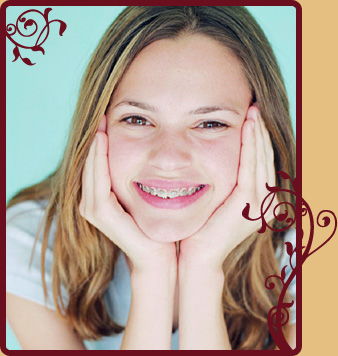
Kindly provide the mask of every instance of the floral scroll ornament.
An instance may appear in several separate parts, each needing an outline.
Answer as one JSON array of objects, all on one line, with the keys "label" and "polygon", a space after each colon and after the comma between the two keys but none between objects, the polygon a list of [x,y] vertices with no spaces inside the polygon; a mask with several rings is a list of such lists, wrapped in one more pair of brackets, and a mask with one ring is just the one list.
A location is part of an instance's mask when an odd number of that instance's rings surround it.
[{"label": "floral scroll ornament", "polygon": [[[31,66],[37,64],[31,62],[30,58],[24,58],[21,56],[19,48],[25,49],[29,49],[35,52],[40,51],[44,56],[45,52],[41,45],[45,42],[49,35],[50,27],[49,25],[53,22],[59,22],[60,26],[59,35],[62,36],[67,27],[66,23],[60,20],[55,20],[49,21],[48,18],[49,12],[53,9],[49,8],[46,8],[43,13],[37,10],[33,9],[28,10],[22,13],[17,19],[16,24],[8,24],[6,28],[6,36],[15,46],[13,51],[14,57],[13,63],[19,58],[26,64]],[[35,20],[27,17],[32,15],[36,13],[41,16],[45,23],[44,27],[38,33],[39,27]],[[34,41],[35,37],[37,37],[36,41],[31,43],[32,45],[28,46],[18,42],[17,36],[13,36],[16,34],[22,37],[21,41],[31,37]],[[31,13],[31,15],[26,14]]]},{"label": "floral scroll ornament", "polygon": [[[304,241],[300,244],[301,251],[297,253],[297,263],[295,267],[292,262],[292,257],[296,256],[297,246],[294,248],[290,242],[285,242],[286,252],[289,257],[289,265],[292,271],[286,280],[286,272],[287,264],[281,269],[281,276],[273,275],[267,277],[265,283],[266,288],[272,290],[276,285],[270,280],[277,279],[282,283],[282,290],[277,305],[270,309],[267,319],[270,332],[273,339],[280,350],[293,351],[283,335],[282,327],[286,325],[289,319],[289,314],[288,309],[292,307],[294,300],[288,303],[284,301],[286,292],[290,284],[300,270],[302,265],[308,257],[325,245],[334,235],[337,229],[337,218],[333,212],[329,210],[323,210],[316,216],[316,223],[319,228],[327,228],[331,223],[331,218],[333,221],[333,227],[330,236],[320,245],[316,248],[311,250],[314,236],[315,219],[308,203],[301,197],[297,194],[296,177],[293,181],[288,174],[282,171],[276,172],[284,179],[290,180],[292,184],[293,190],[283,189],[277,186],[271,187],[266,183],[266,188],[270,193],[266,196],[261,205],[261,215],[256,218],[249,218],[250,204],[248,203],[242,212],[242,216],[251,221],[262,220],[262,225],[258,233],[264,233],[267,228],[276,232],[281,232],[286,230],[293,226],[296,220],[296,215],[299,213],[301,218],[307,216],[309,221],[309,238],[306,246],[302,246]],[[264,215],[271,206],[273,200],[278,192],[283,192],[291,194],[297,198],[297,206],[301,201],[301,211],[296,210],[295,206],[288,202],[278,202],[273,209],[273,213],[276,220],[287,223],[285,227],[278,229],[271,227],[265,219]],[[292,209],[294,217],[290,217],[287,210],[279,214],[275,213],[284,205],[288,206]],[[302,228],[302,240],[304,236],[304,231]]]}]

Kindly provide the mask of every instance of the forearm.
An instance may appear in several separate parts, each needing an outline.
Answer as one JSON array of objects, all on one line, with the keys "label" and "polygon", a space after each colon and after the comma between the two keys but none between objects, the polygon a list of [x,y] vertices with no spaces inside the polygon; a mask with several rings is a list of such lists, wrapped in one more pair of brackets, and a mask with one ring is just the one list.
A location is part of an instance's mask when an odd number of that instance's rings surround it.
[{"label": "forearm", "polygon": [[180,307],[179,316],[179,348],[182,350],[192,349],[199,350],[231,350],[231,346],[229,341],[223,313],[222,302],[222,293],[224,281],[224,275],[222,269],[216,269],[210,270],[197,265],[193,267],[180,262],[179,269],[179,303]]},{"label": "forearm", "polygon": [[135,271],[131,273],[131,280],[132,296],[130,312],[121,347],[121,350],[170,350],[173,318],[174,296],[177,274],[176,260],[175,263],[162,269],[155,269],[147,273],[139,271]]}]

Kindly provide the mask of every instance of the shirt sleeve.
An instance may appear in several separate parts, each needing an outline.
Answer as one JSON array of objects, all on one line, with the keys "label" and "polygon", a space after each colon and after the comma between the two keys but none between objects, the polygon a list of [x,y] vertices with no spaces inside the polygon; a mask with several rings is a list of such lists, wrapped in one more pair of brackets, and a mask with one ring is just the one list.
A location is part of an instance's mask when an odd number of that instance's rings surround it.
[{"label": "shirt sleeve", "polygon": [[[6,291],[15,295],[55,310],[56,309],[53,301],[52,280],[53,244],[55,229],[54,222],[52,225],[45,256],[45,279],[47,288],[48,296],[46,300],[43,288],[41,272],[41,256],[43,229],[41,229],[40,234],[36,243],[32,260],[30,264],[35,238],[38,231],[44,215],[47,203],[43,201],[38,202],[34,201],[27,201],[15,205],[7,209],[6,222]],[[66,291],[62,288],[62,299],[64,303],[68,303]]]}]

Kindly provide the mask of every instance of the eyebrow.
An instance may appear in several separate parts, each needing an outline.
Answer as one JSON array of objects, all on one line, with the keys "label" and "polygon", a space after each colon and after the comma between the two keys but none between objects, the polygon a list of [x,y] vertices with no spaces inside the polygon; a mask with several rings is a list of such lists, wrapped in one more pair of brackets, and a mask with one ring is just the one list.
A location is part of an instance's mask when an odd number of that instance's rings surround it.
[{"label": "eyebrow", "polygon": [[158,112],[158,111],[155,107],[150,105],[146,103],[138,102],[130,100],[126,100],[122,101],[116,105],[115,106],[114,108],[121,106],[125,106],[124,105],[136,107],[141,109],[153,112]]},{"label": "eyebrow", "polygon": [[[235,113],[236,115],[240,115],[240,113],[235,109],[231,107],[226,105],[221,105],[223,106],[207,106],[192,110],[188,112],[188,115],[197,115],[206,114],[219,111],[226,111]],[[113,107],[115,108],[119,106],[124,106],[124,105],[136,107],[147,111],[154,112],[158,112],[157,108],[153,106],[143,102],[139,102],[131,100],[124,100]]]},{"label": "eyebrow", "polygon": [[228,106],[205,106],[207,107],[202,107],[195,110],[190,111],[189,114],[192,115],[202,114],[206,114],[219,111],[228,111],[236,113],[234,114],[240,115],[240,113],[236,110],[235,109]]}]

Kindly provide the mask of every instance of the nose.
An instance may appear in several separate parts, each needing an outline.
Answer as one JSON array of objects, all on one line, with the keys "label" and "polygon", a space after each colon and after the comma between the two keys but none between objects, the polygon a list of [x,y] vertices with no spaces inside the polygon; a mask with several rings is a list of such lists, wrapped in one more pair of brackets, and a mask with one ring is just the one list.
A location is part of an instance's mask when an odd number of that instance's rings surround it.
[{"label": "nose", "polygon": [[164,132],[158,136],[153,143],[148,162],[151,165],[163,171],[167,172],[171,172],[185,168],[190,166],[192,162],[191,151],[189,145],[187,141],[183,136],[176,133],[170,132]]}]

